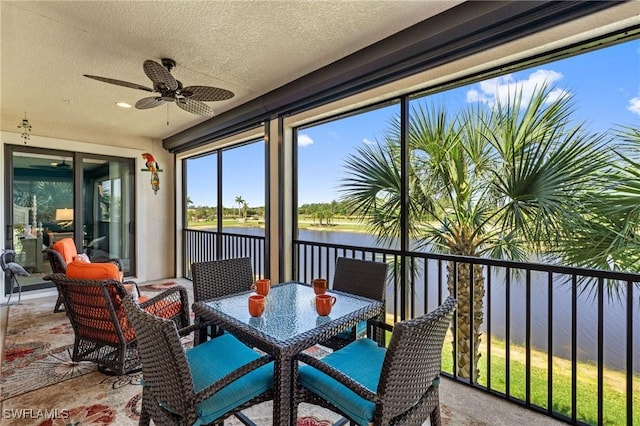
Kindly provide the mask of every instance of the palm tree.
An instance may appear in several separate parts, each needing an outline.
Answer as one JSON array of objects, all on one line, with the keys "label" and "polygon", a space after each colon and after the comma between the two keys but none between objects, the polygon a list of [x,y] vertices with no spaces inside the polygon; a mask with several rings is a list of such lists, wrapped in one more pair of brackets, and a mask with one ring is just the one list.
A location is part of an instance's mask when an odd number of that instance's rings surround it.
[{"label": "palm tree", "polygon": [[242,200],[241,203],[242,207],[243,219],[246,223],[247,212],[248,206],[249,205],[245,202],[247,201]]},{"label": "palm tree", "polygon": [[[422,249],[468,256],[485,256],[524,261],[532,253],[543,252],[561,253],[566,242],[558,235],[569,235],[566,228],[577,221],[583,197],[598,197],[595,190],[612,155],[603,136],[586,133],[581,125],[571,127],[571,95],[552,98],[553,88],[545,85],[535,91],[527,103],[520,92],[488,108],[481,105],[471,106],[451,118],[444,106],[438,109],[420,105],[413,109],[409,120],[408,145],[409,203],[407,207],[408,236]],[[383,243],[400,237],[401,180],[400,173],[400,122],[398,118],[393,122],[383,140],[360,148],[347,159],[345,166],[347,175],[342,184],[343,199],[351,210],[366,218],[369,229]],[[480,374],[477,368],[483,316],[484,276],[482,266],[475,266],[472,275],[470,264],[448,264],[448,283],[450,293],[458,298],[457,374],[475,382]],[[475,367],[471,372],[471,356]],[[457,295],[453,285],[457,280]]]},{"label": "palm tree", "polygon": [[[606,172],[607,191],[604,195],[596,196],[587,195],[582,202],[583,213],[571,231],[571,235],[563,235],[565,239],[573,241],[563,257],[571,263],[580,264],[593,268],[629,271],[640,271],[640,128],[622,127],[616,130],[617,141],[616,152],[621,160],[613,164]],[[612,290],[617,292],[618,288],[614,286]]]},{"label": "palm tree", "polygon": [[241,213],[241,209],[245,201],[242,197],[243,196],[237,196],[235,199],[235,203],[239,204],[238,205],[238,217],[240,217]]}]

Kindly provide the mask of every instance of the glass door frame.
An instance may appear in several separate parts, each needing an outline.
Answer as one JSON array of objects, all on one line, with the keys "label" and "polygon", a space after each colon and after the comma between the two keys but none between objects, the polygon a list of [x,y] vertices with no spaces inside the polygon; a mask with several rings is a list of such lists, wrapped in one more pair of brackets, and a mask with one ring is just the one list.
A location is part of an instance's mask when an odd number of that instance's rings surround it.
[{"label": "glass door frame", "polygon": [[[135,159],[126,157],[120,157],[44,148],[10,144],[4,144],[4,183],[5,197],[3,201],[4,211],[5,239],[2,249],[14,249],[14,221],[13,214],[14,163],[13,156],[15,152],[42,155],[49,155],[57,157],[72,157],[72,171],[74,223],[83,223],[83,210],[84,206],[83,193],[83,160],[92,159],[123,162],[128,164],[131,175],[129,179],[130,185],[129,191],[130,211],[130,221],[127,227],[130,251],[130,266],[128,274],[135,275],[136,271],[136,248],[135,227],[136,209],[135,202],[136,198],[135,187]],[[73,230],[73,237],[77,247],[83,247],[84,238],[82,226],[75,226]],[[9,293],[8,283],[4,282],[3,296]],[[42,288],[42,284],[33,287],[33,289]],[[53,285],[45,285],[50,288]]]},{"label": "glass door frame", "polygon": [[[122,260],[126,275],[135,275],[136,271],[136,257],[135,218],[136,208],[135,203],[136,197],[135,186],[135,160],[132,158],[116,157],[112,156],[80,153],[74,160],[78,160],[76,172],[80,173],[74,181],[80,182],[78,186],[74,186],[75,191],[79,191],[84,197],[83,188],[85,183],[84,178],[84,166],[91,161],[86,162],[83,160],[95,160],[104,161],[108,163],[114,162],[125,164],[129,175],[126,180],[123,175],[118,175],[121,183],[128,184],[126,188],[121,186],[121,195],[128,195],[127,203],[128,209],[126,216],[128,223],[120,223],[120,238],[124,238],[124,234],[128,236],[128,241],[120,244],[121,248],[125,246],[129,248],[127,258],[122,257],[118,251],[117,257]],[[86,205],[84,198],[79,197],[74,198],[75,210],[84,214]],[[88,217],[79,216],[83,224],[88,222]],[[79,237],[81,242],[84,242],[85,236],[82,232]],[[121,220],[126,217],[121,211]],[[75,237],[77,242],[78,235],[76,233]],[[92,204],[96,200],[90,200]]]}]

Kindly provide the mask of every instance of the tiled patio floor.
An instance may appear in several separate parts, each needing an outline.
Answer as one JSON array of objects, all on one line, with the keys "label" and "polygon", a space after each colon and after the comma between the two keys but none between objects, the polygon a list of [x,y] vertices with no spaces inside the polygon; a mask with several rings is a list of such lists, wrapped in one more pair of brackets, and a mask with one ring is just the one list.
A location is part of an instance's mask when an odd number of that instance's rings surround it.
[{"label": "tiled patio floor", "polygon": [[479,423],[494,426],[528,426],[559,425],[564,423],[493,396],[446,378],[442,378],[440,388],[440,401],[454,411],[476,419]]}]

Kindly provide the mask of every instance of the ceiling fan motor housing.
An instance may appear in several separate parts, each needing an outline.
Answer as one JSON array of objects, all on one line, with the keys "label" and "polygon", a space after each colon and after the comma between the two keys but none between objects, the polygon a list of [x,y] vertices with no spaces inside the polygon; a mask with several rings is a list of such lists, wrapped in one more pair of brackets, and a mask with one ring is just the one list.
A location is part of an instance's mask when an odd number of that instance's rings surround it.
[{"label": "ceiling fan motor housing", "polygon": [[175,60],[168,58],[162,58],[161,61],[162,65],[169,71],[176,66],[176,64]]}]

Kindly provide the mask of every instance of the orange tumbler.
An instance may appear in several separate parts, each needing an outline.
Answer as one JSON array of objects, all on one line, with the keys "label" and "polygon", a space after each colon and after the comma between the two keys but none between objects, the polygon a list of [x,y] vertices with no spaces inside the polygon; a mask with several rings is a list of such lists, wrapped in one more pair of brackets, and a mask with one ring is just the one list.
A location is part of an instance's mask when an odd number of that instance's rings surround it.
[{"label": "orange tumbler", "polygon": [[313,279],[312,284],[314,291],[316,295],[326,293],[328,287],[328,283],[326,279],[318,278],[317,279]]},{"label": "orange tumbler", "polygon": [[258,317],[262,315],[265,309],[265,301],[266,299],[264,295],[257,294],[253,295],[249,295],[248,304],[249,312],[252,317]]}]

